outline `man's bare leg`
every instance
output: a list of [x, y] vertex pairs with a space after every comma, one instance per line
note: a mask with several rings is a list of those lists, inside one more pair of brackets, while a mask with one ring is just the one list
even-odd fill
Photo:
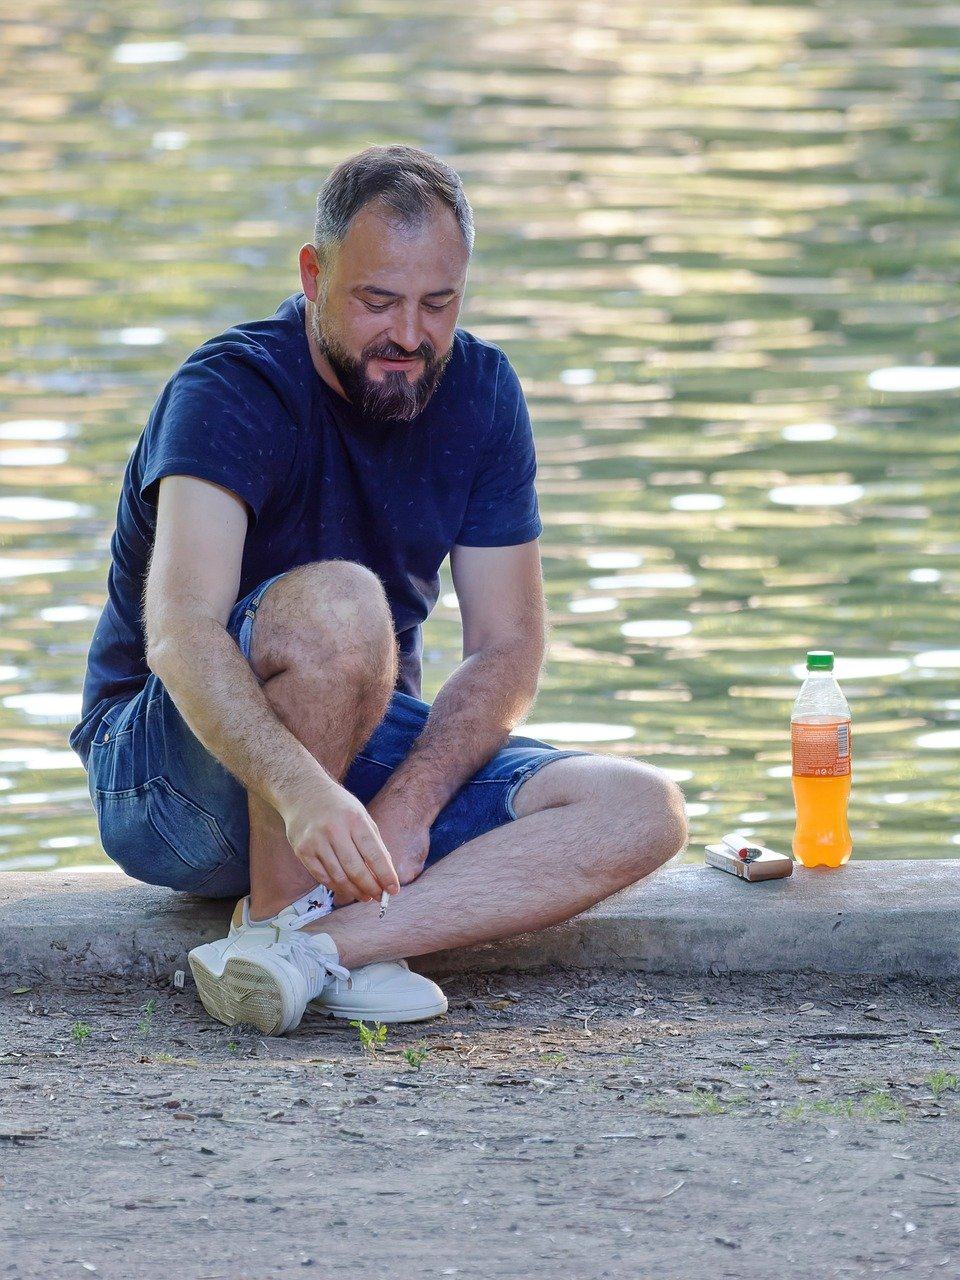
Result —
[[357, 903], [340, 908], [311, 927], [334, 938], [342, 963], [349, 968], [512, 936], [563, 921], [650, 873], [682, 848], [687, 836], [682, 793], [661, 771], [642, 764], [596, 755], [561, 759], [544, 766], [521, 786], [513, 803], [518, 819], [467, 842], [402, 889], [381, 922], [375, 903]]
[[[313, 927], [334, 937], [344, 965], [355, 967], [513, 935], [564, 920], [649, 873], [681, 848], [687, 833], [681, 792], [659, 769], [611, 757], [585, 756], [553, 761], [521, 785], [513, 805], [519, 818], [463, 845], [399, 892], [382, 922], [375, 903], [345, 905]], [[338, 782], [385, 712], [395, 683], [396, 650], [388, 607], [376, 576], [349, 561], [323, 561], [292, 571], [268, 590], [255, 618], [250, 662], [281, 719]], [[250, 797], [251, 915], [259, 919], [275, 914], [315, 885], [289, 846], [282, 821], [272, 806]]]
[[[341, 782], [356, 752], [368, 739], [386, 711], [396, 680], [396, 647], [389, 607], [377, 578], [361, 566], [345, 561], [322, 561], [295, 569], [268, 588], [255, 616], [250, 661], [275, 712], [332, 777]], [[316, 885], [297, 858], [286, 838], [284, 822], [273, 807], [248, 791], [250, 829], [251, 915], [255, 920], [272, 916]]]

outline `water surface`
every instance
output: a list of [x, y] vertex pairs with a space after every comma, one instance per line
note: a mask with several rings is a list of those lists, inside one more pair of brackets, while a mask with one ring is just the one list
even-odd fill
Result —
[[[857, 857], [946, 857], [958, 852], [960, 489], [957, 418], [960, 360], [958, 131], [960, 20], [955, 4], [757, 4], [519, 3], [383, 0], [354, 5], [253, 0], [203, 4], [65, 6], [4, 4], [0, 133], [0, 724], [0, 867], [90, 865], [103, 861], [81, 767], [64, 742], [79, 712], [84, 656], [102, 601], [121, 470], [163, 381], [194, 346], [236, 321], [266, 315], [297, 286], [296, 249], [310, 234], [315, 190], [335, 161], [371, 142], [408, 141], [442, 153], [463, 172], [480, 228], [463, 325], [504, 346], [522, 376], [537, 427], [546, 578], [554, 630], [550, 662], [529, 725], [557, 741], [657, 762], [684, 785], [695, 846], [737, 825], [783, 845], [792, 827], [787, 721], [806, 648], [835, 648], [856, 726], [852, 820]], [[424, 695], [430, 699], [459, 659], [459, 620], [448, 574], [443, 600], [427, 627]]]

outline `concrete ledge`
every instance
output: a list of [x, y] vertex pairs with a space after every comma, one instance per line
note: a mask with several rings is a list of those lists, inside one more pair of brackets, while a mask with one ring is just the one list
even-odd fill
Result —
[[[960, 860], [857, 861], [836, 872], [796, 869], [788, 879], [750, 885], [703, 865], [671, 865], [634, 887], [562, 925], [502, 942], [422, 958], [415, 967], [436, 975], [497, 968], [589, 967], [671, 973], [810, 972], [916, 976], [946, 980], [960, 979]], [[120, 874], [72, 874], [68, 872], [0, 873], [0, 974], [26, 981], [59, 981], [106, 976], [169, 980], [193, 945], [223, 936], [232, 904], [206, 901], [140, 884]]]

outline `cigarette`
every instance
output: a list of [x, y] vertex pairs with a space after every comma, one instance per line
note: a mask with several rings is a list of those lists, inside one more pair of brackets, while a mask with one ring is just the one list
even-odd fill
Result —
[[388, 891], [383, 890], [381, 895], [378, 919], [382, 920], [385, 916], [390, 898]]

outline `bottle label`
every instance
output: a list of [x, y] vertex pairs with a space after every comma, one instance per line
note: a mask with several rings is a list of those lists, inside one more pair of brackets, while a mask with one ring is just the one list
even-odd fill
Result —
[[837, 777], [849, 775], [851, 771], [851, 722], [846, 720], [824, 724], [793, 722], [791, 726], [793, 775], [811, 777]]

